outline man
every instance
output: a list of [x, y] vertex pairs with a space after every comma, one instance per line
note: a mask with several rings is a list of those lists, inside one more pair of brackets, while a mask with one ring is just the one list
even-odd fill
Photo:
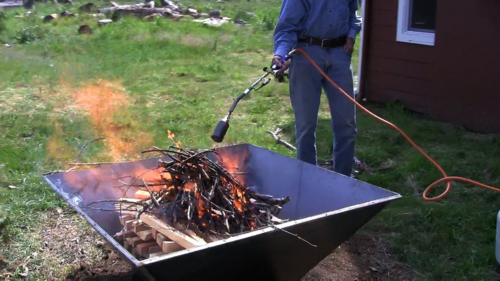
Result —
[[353, 80], [351, 68], [351, 58], [356, 36], [361, 30], [361, 19], [356, 14], [358, 7], [358, 0], [283, 0], [281, 9], [274, 34], [274, 53], [272, 64], [277, 64], [281, 69], [278, 75], [289, 68], [290, 92], [291, 103], [294, 110], [297, 151], [297, 159], [316, 165], [317, 161], [316, 140], [316, 128], [322, 90], [324, 90], [329, 101], [334, 137], [334, 171], [351, 177], [353, 164], [355, 140], [357, 133], [355, 105], [323, 78], [303, 54], [296, 52], [289, 63], [280, 64], [279, 59], [295, 48], [303, 49], [315, 62], [336, 84], [353, 97]]

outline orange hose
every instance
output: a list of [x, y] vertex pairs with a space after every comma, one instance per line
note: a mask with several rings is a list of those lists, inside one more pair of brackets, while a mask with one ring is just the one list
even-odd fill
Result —
[[[309, 61], [320, 73], [323, 77], [342, 93], [355, 104], [366, 113], [377, 120], [391, 127], [403, 135], [408, 142], [419, 152], [426, 158], [443, 174], [443, 178], [436, 181], [430, 185], [426, 188], [423, 194], [423, 198], [427, 201], [437, 201], [445, 197], [449, 193], [451, 186], [450, 181], [460, 181], [478, 186], [495, 191], [500, 192], [500, 189], [480, 183], [476, 181], [469, 179], [461, 177], [451, 176], [447, 176], [446, 172], [430, 157], [417, 145], [399, 128], [395, 125], [381, 118], [359, 104], [356, 100], [351, 97], [341, 88], [326, 75], [316, 64], [309, 56], [304, 50], [300, 49], [293, 50], [302, 53]], [[446, 182], [446, 189], [441, 195], [431, 198], [426, 195], [436, 186], [442, 182]]]

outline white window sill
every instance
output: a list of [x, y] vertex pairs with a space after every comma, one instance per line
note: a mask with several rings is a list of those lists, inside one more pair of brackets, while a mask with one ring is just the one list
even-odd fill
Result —
[[432, 46], [434, 46], [435, 38], [435, 34], [433, 33], [418, 32], [410, 31], [406, 31], [404, 32], [399, 32], [398, 31], [396, 40], [399, 42], [403, 42], [417, 44]]

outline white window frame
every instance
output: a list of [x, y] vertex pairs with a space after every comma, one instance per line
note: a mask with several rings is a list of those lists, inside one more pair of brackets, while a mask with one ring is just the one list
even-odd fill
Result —
[[435, 32], [420, 32], [416, 31], [408, 30], [409, 23], [410, 1], [412, 0], [398, 0], [398, 9], [397, 32], [396, 41], [403, 42], [426, 45], [434, 46], [435, 40]]

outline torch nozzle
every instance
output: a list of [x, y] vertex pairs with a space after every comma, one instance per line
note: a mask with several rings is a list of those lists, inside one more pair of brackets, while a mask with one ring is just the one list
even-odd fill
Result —
[[226, 134], [229, 127], [229, 119], [227, 115], [226, 117], [220, 120], [219, 121], [214, 129], [212, 134], [211, 137], [213, 141], [218, 142], [222, 142]]

